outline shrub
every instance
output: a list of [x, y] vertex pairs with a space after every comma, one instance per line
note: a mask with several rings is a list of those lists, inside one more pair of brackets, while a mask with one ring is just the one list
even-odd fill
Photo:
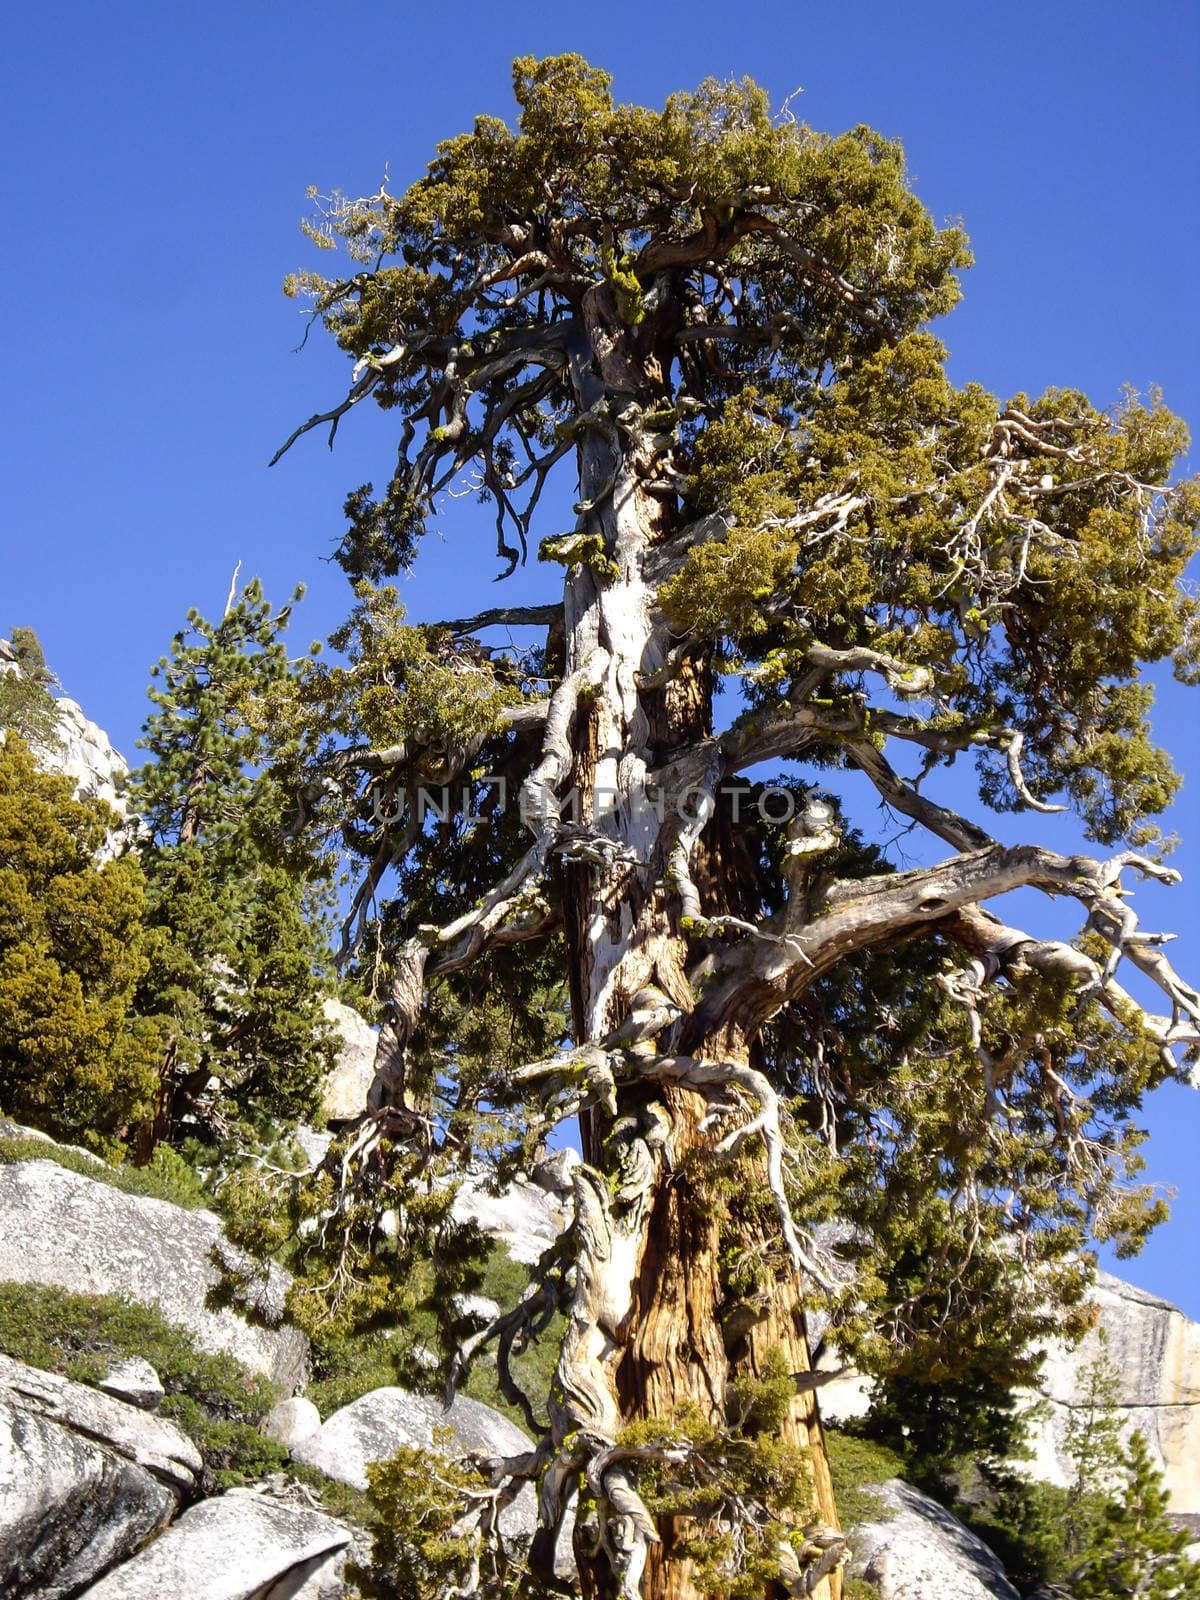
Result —
[[0, 1351], [32, 1366], [55, 1371], [82, 1383], [98, 1383], [112, 1359], [140, 1355], [156, 1369], [167, 1393], [159, 1410], [191, 1437], [202, 1454], [211, 1485], [223, 1488], [246, 1483], [285, 1466], [288, 1451], [261, 1433], [259, 1425], [278, 1397], [269, 1380], [246, 1369], [230, 1355], [200, 1352], [185, 1331], [169, 1323], [155, 1308], [110, 1295], [81, 1295], [46, 1286], [0, 1282]]
[[0, 747], [0, 1110], [47, 1132], [99, 1148], [112, 1148], [124, 1128], [152, 1110], [163, 1040], [155, 1023], [131, 1015], [132, 996], [147, 967], [142, 941], [143, 879], [137, 863], [126, 857], [97, 864], [97, 854], [115, 817], [102, 802], [74, 799], [71, 779], [40, 772], [25, 742], [11, 732]]
[[143, 1168], [115, 1164], [76, 1149], [25, 1136], [0, 1134], [0, 1165], [45, 1159], [67, 1169], [130, 1194], [160, 1199], [187, 1209], [201, 1209], [207, 1202], [200, 1180], [188, 1164], [174, 1152], [164, 1147], [157, 1149], [149, 1165]]

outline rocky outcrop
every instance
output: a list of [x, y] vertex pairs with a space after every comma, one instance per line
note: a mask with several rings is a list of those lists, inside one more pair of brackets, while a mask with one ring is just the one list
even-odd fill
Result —
[[165, 1317], [188, 1332], [200, 1348], [212, 1353], [226, 1351], [252, 1370], [269, 1375], [284, 1393], [291, 1393], [301, 1381], [307, 1353], [305, 1336], [282, 1321], [287, 1275], [275, 1267], [250, 1293], [253, 1313], [263, 1326], [227, 1308], [213, 1309], [205, 1301], [222, 1276], [212, 1257], [215, 1249], [232, 1262], [239, 1261], [213, 1212], [184, 1209], [157, 1199], [131, 1195], [44, 1159], [0, 1165], [0, 1280], [56, 1286], [75, 1293], [116, 1294], [159, 1307]]
[[167, 1596], [195, 1600], [333, 1600], [345, 1592], [342, 1576], [345, 1552], [351, 1543], [351, 1530], [329, 1517], [258, 1491], [234, 1489], [192, 1507], [150, 1545], [85, 1591], [80, 1600], [167, 1600]]
[[113, 747], [106, 732], [88, 719], [79, 705], [68, 697], [56, 700], [58, 745], [38, 753], [39, 764], [47, 770], [64, 774], [75, 781], [77, 794], [105, 800], [123, 819], [127, 813], [127, 803], [124, 791], [129, 769], [126, 760]]
[[135, 1550], [167, 1523], [183, 1497], [195, 1488], [203, 1463], [193, 1444], [171, 1424], [85, 1386], [0, 1356], [0, 1600], [56, 1600], [69, 1595]]
[[489, 1194], [484, 1173], [471, 1173], [463, 1182], [456, 1196], [453, 1212], [456, 1221], [473, 1221], [503, 1244], [512, 1258], [527, 1265], [536, 1263], [546, 1248], [561, 1236], [568, 1224], [559, 1199], [534, 1182], [519, 1179], [498, 1195]]
[[1064, 1485], [1070, 1476], [1064, 1449], [1070, 1412], [1084, 1402], [1084, 1381], [1088, 1366], [1104, 1351], [1116, 1370], [1124, 1428], [1143, 1432], [1162, 1471], [1173, 1511], [1183, 1514], [1200, 1512], [1200, 1326], [1166, 1301], [1102, 1271], [1091, 1295], [1100, 1311], [1099, 1324], [1077, 1348], [1055, 1343], [1047, 1350], [1038, 1397], [1043, 1403], [1034, 1409], [1031, 1422], [1032, 1462], [1024, 1469], [1033, 1476]]
[[326, 998], [323, 1003], [324, 1017], [336, 1031], [340, 1043], [337, 1061], [323, 1088], [322, 1116], [325, 1121], [347, 1120], [361, 1114], [366, 1108], [367, 1096], [374, 1074], [374, 1061], [378, 1037], [377, 1033], [356, 1010], [333, 998]]
[[[72, 777], [78, 796], [102, 799], [123, 819], [128, 815], [125, 791], [129, 770], [127, 761], [113, 746], [106, 731], [88, 719], [79, 704], [70, 698], [62, 697], [54, 701], [56, 720], [51, 743], [35, 746], [36, 759], [43, 770]], [[0, 637], [0, 672], [22, 673], [11, 644]]]
[[880, 1521], [861, 1524], [851, 1531], [849, 1571], [876, 1584], [881, 1600], [1003, 1600], [1019, 1600], [1017, 1590], [1009, 1583], [997, 1556], [943, 1507], [902, 1480], [892, 1479], [872, 1490], [890, 1514]]
[[[1065, 1448], [1070, 1411], [1083, 1402], [1086, 1370], [1105, 1348], [1119, 1378], [1120, 1418], [1125, 1433], [1138, 1429], [1146, 1436], [1157, 1464], [1162, 1470], [1173, 1513], [1200, 1513], [1200, 1327], [1170, 1303], [1101, 1271], [1091, 1295], [1100, 1315], [1096, 1328], [1075, 1348], [1056, 1341], [1048, 1347], [1038, 1389], [1028, 1396], [1031, 1459], [1017, 1464], [1028, 1476], [1060, 1485], [1068, 1483], [1071, 1471]], [[823, 1386], [819, 1395], [823, 1418], [835, 1423], [864, 1415], [871, 1404], [871, 1381], [858, 1375], [847, 1375]], [[821, 1354], [817, 1367], [834, 1368], [841, 1362], [836, 1349]]]
[[[434, 1429], [451, 1428], [463, 1452], [478, 1451], [491, 1456], [518, 1456], [534, 1449], [531, 1439], [499, 1412], [468, 1397], [458, 1396], [448, 1411], [436, 1399], [393, 1386], [373, 1390], [329, 1416], [317, 1434], [299, 1443], [292, 1452], [294, 1458], [319, 1469], [328, 1476], [362, 1489], [367, 1487], [367, 1465], [391, 1457], [400, 1447], [434, 1448]], [[531, 1533], [536, 1521], [536, 1500], [532, 1488], [525, 1488], [503, 1515], [500, 1523], [507, 1533]]]

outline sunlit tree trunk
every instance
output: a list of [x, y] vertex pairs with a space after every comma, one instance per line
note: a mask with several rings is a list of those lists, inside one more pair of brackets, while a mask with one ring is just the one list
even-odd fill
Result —
[[[622, 1027], [637, 996], [655, 990], [686, 1013], [695, 1006], [686, 975], [687, 948], [663, 853], [667, 832], [648, 786], [649, 772], [711, 730], [711, 690], [705, 675], [683, 674], [662, 690], [643, 686], [662, 663], [669, 640], [644, 569], [668, 514], [645, 480], [635, 447], [589, 428], [579, 444], [581, 498], [619, 571], [600, 584], [586, 565], [572, 568], [565, 588], [566, 672], [586, 678], [572, 733], [573, 781], [583, 818], [598, 816], [612, 856], [601, 868], [584, 862], [567, 866], [567, 923], [575, 1033], [578, 1043], [598, 1042]], [[615, 1193], [609, 1234], [600, 1241], [581, 1228], [580, 1248], [597, 1256], [580, 1275], [595, 1278], [596, 1324], [580, 1348], [568, 1337], [563, 1366], [571, 1415], [560, 1419], [560, 1431], [590, 1423], [606, 1431], [644, 1418], [667, 1418], [689, 1402], [712, 1420], [725, 1420], [728, 1382], [741, 1370], [758, 1373], [769, 1350], [780, 1350], [794, 1373], [810, 1367], [797, 1278], [789, 1272], [774, 1281], [759, 1309], [759, 1320], [728, 1349], [721, 1319], [720, 1219], [696, 1192], [689, 1157], [715, 1141], [702, 1127], [707, 1102], [695, 1090], [676, 1085], [622, 1086], [615, 1107], [594, 1108], [582, 1120], [583, 1157]], [[838, 1526], [815, 1397], [798, 1392], [784, 1430], [788, 1441], [811, 1449], [817, 1519]], [[662, 1543], [651, 1545], [640, 1588], [646, 1600], [692, 1600], [698, 1593], [686, 1561], [672, 1556], [670, 1527], [661, 1527]], [[653, 366], [592, 320], [594, 362], [609, 383], [650, 392]], [[688, 1041], [698, 1059], [747, 1059], [748, 1041], [724, 1036]], [[581, 1537], [576, 1543], [585, 1596], [607, 1594], [608, 1565], [591, 1562]], [[588, 408], [590, 370], [582, 356], [574, 366], [581, 411]], [[836, 1573], [813, 1589], [823, 1600], [837, 1600], [841, 1581]], [[747, 1238], [745, 1248], [762, 1250], [770, 1241]], [[589, 1381], [580, 1379], [584, 1359], [591, 1363]]]

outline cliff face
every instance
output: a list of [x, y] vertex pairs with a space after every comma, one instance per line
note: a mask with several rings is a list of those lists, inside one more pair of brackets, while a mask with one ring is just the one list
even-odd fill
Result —
[[[101, 799], [107, 803], [123, 818], [128, 814], [124, 788], [129, 769], [127, 761], [113, 746], [106, 731], [90, 720], [75, 700], [64, 697], [55, 700], [57, 716], [56, 743], [38, 751], [39, 763], [45, 770], [70, 776], [75, 782], [77, 793]], [[0, 672], [21, 673], [13, 649], [7, 640], [0, 638]]]
[[1106, 1273], [1099, 1273], [1092, 1297], [1100, 1312], [1098, 1326], [1074, 1350], [1058, 1342], [1048, 1347], [1038, 1394], [1045, 1403], [1035, 1415], [1030, 1437], [1036, 1455], [1028, 1470], [1034, 1476], [1060, 1484], [1067, 1482], [1063, 1454], [1066, 1429], [1071, 1410], [1084, 1402], [1081, 1379], [1089, 1364], [1104, 1351], [1117, 1370], [1124, 1423], [1144, 1433], [1164, 1474], [1173, 1510], [1180, 1513], [1200, 1513], [1200, 1326], [1168, 1302]]
[[42, 764], [48, 769], [74, 778], [78, 792], [106, 801], [121, 817], [125, 817], [127, 809], [123, 788], [129, 769], [126, 759], [114, 749], [105, 731], [87, 718], [80, 706], [72, 699], [57, 699], [59, 747], [44, 753]]

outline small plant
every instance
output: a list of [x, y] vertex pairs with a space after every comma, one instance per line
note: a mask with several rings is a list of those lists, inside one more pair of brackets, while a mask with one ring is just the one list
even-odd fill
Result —
[[182, 1157], [164, 1147], [158, 1147], [149, 1165], [143, 1168], [114, 1164], [99, 1157], [46, 1140], [23, 1136], [0, 1136], [0, 1166], [30, 1161], [47, 1161], [129, 1194], [159, 1199], [186, 1209], [201, 1209], [208, 1202], [200, 1178]]
[[251, 1372], [229, 1355], [200, 1352], [185, 1331], [169, 1323], [155, 1308], [110, 1295], [76, 1295], [54, 1287], [0, 1281], [0, 1350], [14, 1359], [87, 1383], [99, 1383], [112, 1360], [137, 1355], [148, 1361], [158, 1373], [166, 1393], [159, 1412], [177, 1424], [197, 1444], [213, 1487], [225, 1488], [251, 1482], [286, 1465], [288, 1451], [261, 1433], [259, 1425], [278, 1397], [272, 1384], [263, 1376]]

